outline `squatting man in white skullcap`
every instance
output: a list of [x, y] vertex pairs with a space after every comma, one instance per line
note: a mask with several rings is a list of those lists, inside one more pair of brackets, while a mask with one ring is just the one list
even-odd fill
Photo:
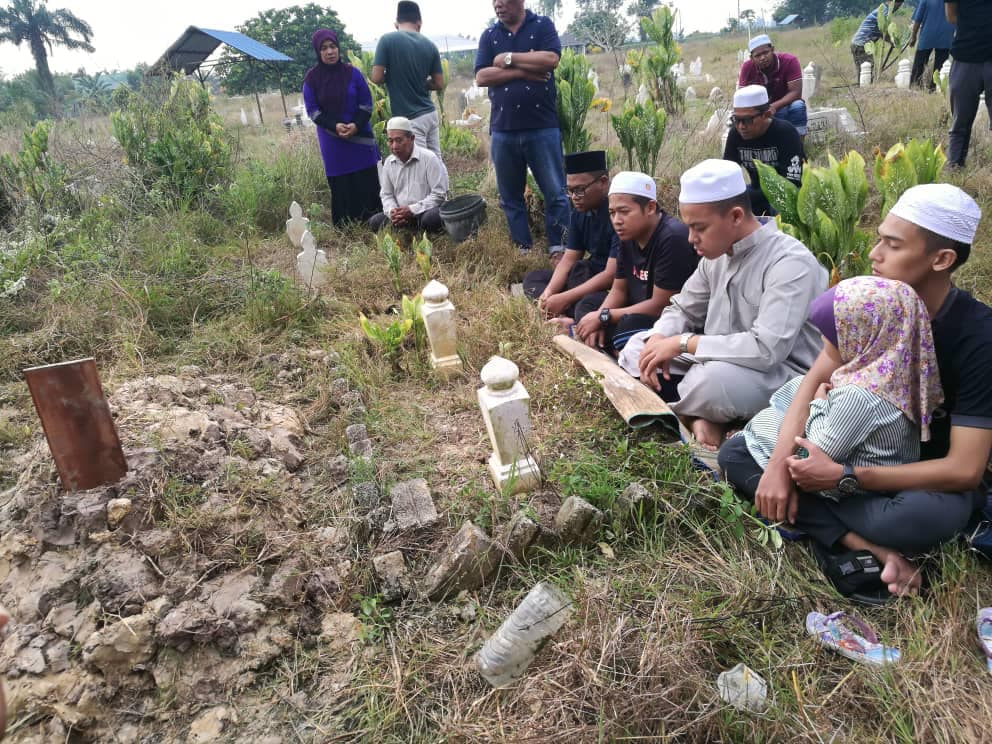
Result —
[[[929, 442], [921, 443], [921, 462], [887, 467], [854, 467], [834, 461], [802, 437], [810, 403], [819, 387], [828, 382], [837, 365], [825, 352], [820, 354], [797, 392], [785, 416], [773, 454], [753, 493], [757, 510], [769, 520], [791, 522], [829, 550], [869, 551], [883, 566], [881, 578], [893, 595], [913, 593], [922, 585], [918, 568], [911, 560], [959, 534], [985, 504], [988, 492], [987, 467], [992, 446], [992, 385], [988, 384], [992, 361], [992, 310], [952, 284], [952, 272], [968, 259], [982, 212], [966, 192], [950, 184], [927, 184], [908, 189], [887, 214], [878, 229], [879, 240], [869, 254], [874, 275], [906, 282], [916, 290], [929, 311], [944, 400], [943, 406], [934, 413]], [[837, 487], [841, 478], [853, 478], [860, 493], [836, 503], [808, 494]], [[730, 481], [741, 460], [741, 437], [725, 443], [718, 458]], [[796, 457], [797, 446], [808, 450], [808, 458]]]
[[367, 223], [374, 230], [379, 230], [388, 223], [395, 228], [410, 228], [419, 231], [435, 232], [443, 229], [443, 222], [440, 216], [440, 207], [446, 198], [449, 182], [447, 170], [440, 158], [432, 151], [415, 143], [414, 125], [407, 117], [397, 116], [388, 120], [385, 131], [390, 154], [383, 163], [380, 178], [380, 195], [383, 211], [371, 217]]
[[615, 175], [610, 184], [608, 198], [610, 220], [619, 241], [614, 279], [608, 292], [589, 294], [576, 305], [573, 334], [588, 345], [616, 355], [631, 336], [650, 327], [695, 269], [699, 259], [689, 243], [687, 229], [679, 220], [665, 213], [657, 203], [655, 181], [645, 173], [625, 171]]
[[820, 348], [819, 334], [807, 319], [810, 302], [827, 288], [827, 273], [803, 244], [779, 230], [774, 220], [761, 221], [753, 215], [741, 167], [728, 161], [712, 159], [701, 162], [681, 175], [680, 216], [689, 230], [689, 240], [703, 260], [651, 330], [631, 338], [619, 359], [622, 368], [656, 391], [689, 426], [700, 445], [716, 450], [730, 423], [749, 418], [767, 405], [772, 393], [787, 381], [808, 371]]

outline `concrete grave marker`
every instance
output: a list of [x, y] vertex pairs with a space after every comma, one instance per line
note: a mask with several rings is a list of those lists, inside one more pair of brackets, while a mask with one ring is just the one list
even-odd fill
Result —
[[909, 89], [910, 85], [912, 62], [907, 59], [903, 59], [898, 62], [898, 70], [895, 76], [895, 82], [898, 89]]
[[802, 88], [802, 96], [803, 100], [808, 102], [816, 92], [817, 82], [817, 74], [815, 65], [812, 61], [803, 69]]
[[861, 64], [860, 70], [859, 85], [862, 87], [869, 86], [872, 81], [872, 62], [866, 61]]
[[431, 349], [430, 359], [431, 365], [441, 375], [445, 377], [462, 372], [462, 363], [457, 353], [457, 331], [455, 319], [455, 308], [450, 301], [448, 287], [435, 280], [431, 280], [421, 292], [424, 302], [421, 311]]
[[324, 251], [316, 249], [314, 238], [309, 231], [305, 231], [302, 237], [302, 244], [303, 250], [297, 255], [297, 268], [301, 279], [308, 288], [318, 289], [324, 286], [327, 282], [326, 270], [328, 266], [328, 260]]
[[537, 463], [527, 451], [531, 430], [529, 411], [529, 395], [519, 380], [519, 369], [513, 362], [495, 355], [482, 369], [481, 378], [484, 385], [477, 393], [480, 407], [493, 448], [489, 461], [489, 469], [497, 489], [502, 490], [508, 485], [514, 494], [531, 490], [540, 484], [541, 476]]
[[689, 70], [691, 75], [696, 76], [702, 76], [702, 64], [701, 57], [697, 56], [697, 57], [694, 61], [690, 62]]
[[694, 86], [688, 86], [685, 92], [685, 100], [695, 100], [697, 96]]
[[830, 129], [843, 135], [858, 137], [864, 134], [857, 125], [849, 112], [844, 108], [829, 108], [808, 111], [807, 140], [821, 145], [826, 142]]
[[939, 73], [939, 78], [942, 83], [946, 81], [951, 71], [952, 62], [949, 58], [942, 66]]
[[303, 248], [302, 239], [304, 234], [309, 228], [310, 220], [303, 216], [303, 211], [301, 206], [294, 200], [290, 207], [290, 218], [286, 222], [286, 233], [292, 245], [297, 248]]

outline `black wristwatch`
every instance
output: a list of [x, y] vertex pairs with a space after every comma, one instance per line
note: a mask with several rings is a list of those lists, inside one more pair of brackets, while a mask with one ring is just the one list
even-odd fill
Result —
[[859, 481], [854, 471], [853, 465], [845, 464], [843, 469], [843, 473], [837, 484], [837, 490], [843, 495], [847, 496], [856, 494], [860, 492], [861, 488]]
[[609, 308], [602, 308], [599, 313], [598, 317], [601, 324], [604, 327], [609, 325], [611, 317]]

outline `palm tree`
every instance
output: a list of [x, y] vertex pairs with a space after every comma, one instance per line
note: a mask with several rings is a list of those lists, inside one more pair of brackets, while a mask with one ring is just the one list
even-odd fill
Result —
[[89, 24], [66, 9], [48, 10], [44, 0], [11, 0], [7, 8], [0, 8], [0, 42], [10, 42], [18, 46], [27, 41], [34, 60], [42, 88], [54, 103], [55, 97], [55, 85], [48, 63], [48, 56], [56, 45], [71, 49], [81, 49], [91, 52], [95, 49], [90, 43], [94, 32]]

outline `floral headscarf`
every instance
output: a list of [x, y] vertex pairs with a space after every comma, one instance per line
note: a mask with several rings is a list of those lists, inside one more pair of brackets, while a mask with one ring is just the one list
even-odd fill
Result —
[[855, 385], [891, 403], [921, 428], [921, 441], [930, 440], [929, 427], [933, 412], [943, 399], [929, 316], [923, 301], [909, 285], [895, 280], [864, 276], [845, 280], [834, 286], [833, 310], [838, 350], [844, 363], [831, 376], [832, 386]]

